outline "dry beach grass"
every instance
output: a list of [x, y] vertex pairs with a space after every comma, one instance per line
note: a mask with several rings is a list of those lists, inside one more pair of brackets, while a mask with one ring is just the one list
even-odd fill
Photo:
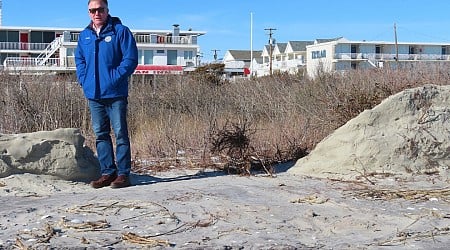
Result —
[[[281, 162], [300, 158], [313, 149], [315, 145], [337, 128], [366, 109], [370, 109], [387, 97], [404, 89], [430, 84], [447, 85], [450, 81], [449, 68], [439, 67], [424, 66], [418, 68], [393, 70], [383, 69], [360, 71], [352, 71], [344, 75], [322, 73], [314, 81], [299, 75], [276, 74], [272, 77], [268, 77], [230, 82], [203, 75], [164, 76], [155, 78], [151, 83], [148, 79], [133, 77], [130, 89], [130, 130], [136, 169], [177, 167], [188, 166], [227, 166], [218, 164], [229, 161], [231, 156], [226, 154], [230, 147], [221, 152], [212, 152], [213, 145], [224, 131], [243, 132], [248, 142], [242, 156], [248, 162], [251, 156], [256, 157], [268, 164], [275, 162]], [[74, 76], [54, 76], [50, 75], [34, 76], [21, 75], [15, 76], [4, 74], [0, 76], [0, 112], [4, 114], [0, 122], [0, 133], [10, 134], [48, 130], [64, 127], [80, 128], [85, 136], [89, 147], [94, 147], [93, 136], [90, 128], [89, 113], [83, 96]]]

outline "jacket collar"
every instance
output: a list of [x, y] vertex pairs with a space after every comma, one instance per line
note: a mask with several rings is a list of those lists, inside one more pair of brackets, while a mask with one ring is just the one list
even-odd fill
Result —
[[[102, 34], [106, 32], [113, 31], [114, 31], [113, 26], [117, 24], [121, 24], [121, 20], [117, 17], [113, 17], [109, 15], [108, 16], [106, 22], [102, 27], [99, 34]], [[91, 21], [87, 28], [95, 32], [95, 30], [93, 26], [93, 22]]]

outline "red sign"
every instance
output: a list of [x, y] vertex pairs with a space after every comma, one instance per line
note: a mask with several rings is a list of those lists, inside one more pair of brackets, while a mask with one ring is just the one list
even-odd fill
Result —
[[170, 74], [182, 74], [183, 72], [183, 68], [182, 66], [172, 65], [138, 65], [134, 73], [135, 74], [157, 75]]

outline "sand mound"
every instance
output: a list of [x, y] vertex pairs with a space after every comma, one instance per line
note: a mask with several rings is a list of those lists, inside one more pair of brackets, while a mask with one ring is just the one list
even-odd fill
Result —
[[79, 129], [69, 128], [64, 128], [51, 131], [40, 131], [32, 133], [12, 134], [0, 134], [0, 178], [16, 174], [20, 174], [27, 173], [52, 175], [67, 180], [90, 180], [100, 175], [99, 170], [98, 161], [91, 150], [83, 145], [84, 139]]
[[440, 174], [448, 178], [448, 171], [450, 164], [450, 86], [427, 85], [422, 87], [406, 90], [388, 98], [371, 110], [367, 110], [338, 129], [322, 141], [316, 147], [308, 156], [298, 160], [295, 166], [288, 171], [292, 173], [318, 177], [345, 179], [354, 179], [363, 175], [380, 174], [393, 174], [397, 176], [408, 176], [416, 174]]

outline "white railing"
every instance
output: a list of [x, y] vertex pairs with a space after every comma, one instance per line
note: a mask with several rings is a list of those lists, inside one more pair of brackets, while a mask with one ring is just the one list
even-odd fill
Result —
[[151, 40], [150, 35], [134, 35], [134, 37], [137, 43], [151, 43]]
[[[8, 50], [12, 52], [13, 50], [20, 51], [39, 51], [45, 53], [46, 56], [53, 50], [58, 48], [62, 43], [62, 37], [58, 37], [51, 43], [35, 43], [13, 42], [0, 42], [0, 50]], [[134, 36], [137, 43], [160, 44], [196, 44], [196, 40], [192, 38], [195, 36], [163, 36], [157, 35], [151, 34], [153, 35], [136, 35]], [[70, 42], [77, 42], [80, 33], [71, 33]]]
[[77, 42], [79, 37], [80, 33], [76, 32], [78, 33], [73, 33], [69, 34], [71, 35], [70, 41], [73, 42]]
[[50, 43], [33, 43], [13, 42], [0, 42], [0, 50], [18, 50], [37, 51], [41, 51], [45, 49], [49, 44]]
[[23, 57], [7, 57], [4, 62], [3, 65], [5, 69], [12, 69], [25, 68], [27, 69], [35, 67], [59, 67], [60, 65], [60, 59], [58, 58], [49, 58], [44, 64], [40, 64], [41, 60], [37, 58]]
[[299, 58], [300, 59], [291, 59], [286, 61], [287, 65], [287, 67], [293, 67], [306, 66], [306, 65], [303, 59]]
[[153, 34], [135, 34], [134, 37], [137, 43], [158, 44], [195, 44], [193, 37], [194, 36], [165, 36]]
[[[334, 59], [351, 60], [362, 60], [366, 59], [371, 60], [395, 60], [397, 56], [396, 54], [390, 54], [370, 53], [336, 53]], [[450, 60], [450, 55], [432, 54], [398, 54], [398, 60]]]

